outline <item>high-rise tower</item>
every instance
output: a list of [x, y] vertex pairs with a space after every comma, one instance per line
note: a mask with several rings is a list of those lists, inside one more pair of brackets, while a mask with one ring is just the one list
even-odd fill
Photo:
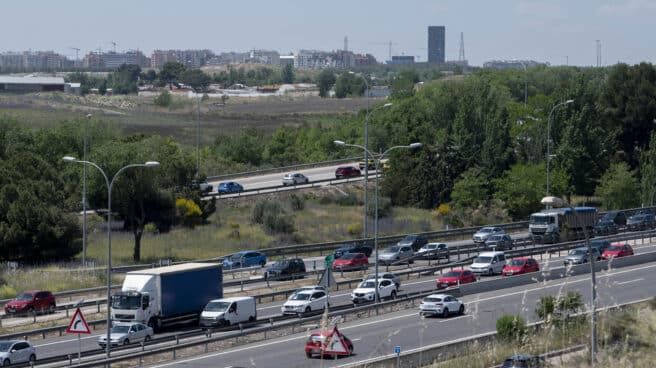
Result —
[[445, 63], [445, 26], [428, 26], [428, 63]]

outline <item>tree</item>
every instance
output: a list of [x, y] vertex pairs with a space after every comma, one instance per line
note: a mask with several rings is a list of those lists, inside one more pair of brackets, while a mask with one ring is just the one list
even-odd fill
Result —
[[177, 83], [179, 79], [182, 74], [187, 68], [183, 64], [178, 62], [166, 62], [163, 66], [159, 74], [159, 79], [161, 84], [164, 85], [168, 84], [170, 86], [173, 84]]
[[332, 71], [326, 70], [322, 70], [319, 74], [317, 78], [317, 82], [319, 90], [319, 96], [324, 97], [328, 97], [328, 91], [335, 85], [336, 79], [335, 75]]
[[188, 69], [183, 71], [179, 77], [180, 81], [186, 85], [191, 87], [195, 92], [201, 92], [206, 90], [209, 85], [211, 81], [211, 77], [203, 72], [199, 69]]
[[641, 204], [647, 206], [653, 206], [656, 195], [656, 133], [652, 132], [649, 143], [649, 148], [642, 153], [640, 162], [641, 184]]
[[128, 64], [121, 64], [115, 72], [110, 75], [111, 79], [111, 84], [114, 94], [125, 94], [136, 93], [138, 89], [137, 84], [141, 73], [141, 69], [138, 65]]
[[420, 81], [419, 76], [415, 70], [403, 70], [398, 76], [393, 79], [391, 86], [391, 97], [396, 99], [410, 97], [414, 95], [414, 85]]
[[505, 315], [496, 320], [496, 325], [497, 335], [501, 340], [508, 341], [520, 342], [526, 332], [526, 322], [518, 315]]
[[462, 173], [459, 179], [454, 183], [453, 190], [451, 193], [451, 198], [455, 204], [456, 207], [463, 208], [475, 208], [482, 204], [489, 199], [490, 193], [490, 186], [489, 181], [482, 172], [481, 167], [473, 167]]
[[635, 176], [635, 172], [630, 170], [628, 164], [624, 162], [621, 162], [616, 164], [612, 164], [600, 180], [600, 183], [595, 190], [595, 194], [601, 198], [602, 205], [606, 209], [617, 209], [638, 207], [640, 204], [640, 197], [636, 195], [639, 189], [639, 184]]
[[351, 73], [342, 73], [337, 79], [334, 86], [335, 90], [335, 96], [338, 98], [344, 98], [348, 96], [359, 96], [363, 95], [366, 87], [364, 83], [360, 77]]
[[292, 64], [286, 64], [283, 68], [281, 78], [283, 83], [289, 84], [294, 83], [294, 68]]

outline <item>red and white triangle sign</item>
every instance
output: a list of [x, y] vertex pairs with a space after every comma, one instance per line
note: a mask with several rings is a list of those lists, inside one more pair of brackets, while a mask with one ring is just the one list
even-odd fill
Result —
[[66, 330], [67, 333], [87, 334], [91, 333], [89, 326], [84, 318], [84, 317], [80, 309], [81, 308], [77, 308]]
[[346, 344], [340, 332], [338, 330], [336, 325], [332, 332], [332, 333], [329, 337], [326, 342], [325, 350], [331, 353], [346, 353], [348, 352]]

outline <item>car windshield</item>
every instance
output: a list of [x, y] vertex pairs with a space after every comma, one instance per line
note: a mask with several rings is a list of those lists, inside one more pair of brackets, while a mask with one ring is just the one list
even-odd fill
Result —
[[384, 250], [383, 253], [397, 253], [399, 251], [399, 247], [397, 246], [393, 246]]
[[475, 258], [473, 263], [490, 263], [492, 259], [492, 257], [486, 256], [480, 256]]
[[521, 266], [525, 264], [527, 262], [524, 260], [512, 260], [507, 264], [510, 266]]
[[[393, 276], [394, 275], [382, 273], [379, 273], [378, 276], [378, 278], [392, 278]], [[375, 279], [376, 277], [376, 275], [375, 274], [371, 274], [367, 276], [366, 279]]]
[[642, 221], [647, 217], [644, 215], [636, 215], [631, 218], [631, 221]]
[[584, 249], [575, 249], [570, 251], [569, 255], [582, 255], [586, 253], [586, 250]]
[[606, 249], [609, 251], [620, 251], [622, 250], [622, 246], [614, 245], [611, 246]]
[[451, 271], [444, 274], [444, 277], [460, 277], [460, 276], [462, 273], [462, 271]]
[[10, 347], [14, 344], [11, 342], [0, 342], [0, 350], [1, 352], [5, 352], [9, 351]]
[[230, 303], [229, 302], [221, 301], [211, 301], [205, 306], [204, 310], [207, 311], [221, 311], [225, 310], [229, 307]]
[[425, 302], [441, 302], [442, 300], [442, 298], [440, 297], [432, 297], [428, 296], [430, 297], [426, 297], [422, 300]]
[[360, 283], [358, 287], [361, 288], [375, 288], [375, 282], [373, 281], [364, 281]]
[[503, 236], [501, 235], [491, 235], [488, 239], [488, 240], [493, 241], [495, 241], [502, 240]]
[[554, 222], [553, 219], [553, 217], [547, 216], [543, 216], [535, 215], [530, 217], [530, 224], [549, 224]]
[[422, 249], [427, 250], [432, 250], [437, 248], [437, 244], [436, 244], [428, 243], [430, 244], [426, 244]]
[[240, 261], [241, 259], [244, 255], [243, 253], [238, 253], [231, 255], [229, 258], [229, 260], [234, 262], [236, 261]]
[[111, 333], [127, 333], [129, 330], [130, 326], [124, 325], [120, 325], [116, 326], [113, 326], [111, 330]]
[[304, 293], [297, 293], [290, 298], [290, 300], [309, 300], [311, 295], [312, 294]]
[[290, 261], [288, 260], [282, 260], [275, 262], [272, 266], [272, 268], [277, 269], [281, 269], [287, 267]]
[[489, 233], [493, 232], [493, 229], [492, 228], [488, 228], [486, 227], [479, 230], [480, 233]]
[[346, 253], [340, 257], [340, 260], [350, 260], [355, 258], [356, 254], [354, 253]]
[[34, 296], [34, 294], [30, 293], [23, 293], [18, 296], [17, 296], [16, 300], [32, 300]]

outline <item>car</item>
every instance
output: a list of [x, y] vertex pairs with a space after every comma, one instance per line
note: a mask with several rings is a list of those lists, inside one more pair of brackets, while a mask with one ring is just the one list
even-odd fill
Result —
[[595, 224], [593, 228], [593, 232], [595, 236], [602, 236], [607, 235], [618, 234], [619, 228], [617, 224], [611, 220], [606, 219], [602, 218]]
[[495, 234], [488, 236], [484, 243], [485, 247], [496, 250], [512, 250], [513, 243], [513, 239], [509, 235], [505, 234]]
[[627, 221], [626, 228], [630, 231], [641, 231], [654, 228], [655, 222], [654, 215], [650, 214], [640, 213], [642, 214], [637, 214], [630, 217]]
[[[376, 282], [372, 279], [365, 279], [351, 292], [351, 299], [354, 304], [365, 302], [373, 302], [375, 298], [376, 286]], [[397, 292], [396, 286], [392, 280], [379, 278], [378, 281], [378, 290], [380, 300], [387, 298], [395, 300]]]
[[521, 355], [517, 354], [506, 358], [500, 368], [539, 368], [546, 367], [546, 362], [544, 357], [537, 356], [533, 355]]
[[[367, 167], [369, 171], [370, 170], [375, 169], [376, 165], [376, 163], [374, 159], [368, 159], [368, 163]], [[360, 170], [364, 170], [365, 166], [365, 160], [361, 160], [358, 164]]]
[[316, 290], [308, 290], [295, 293], [282, 305], [281, 309], [282, 315], [295, 314], [300, 316], [316, 311], [323, 310], [329, 306], [328, 295], [326, 291]]
[[362, 253], [346, 253], [339, 258], [334, 260], [333, 265], [333, 270], [345, 270], [364, 269], [368, 269], [368, 259], [366, 255]]
[[333, 252], [334, 258], [336, 259], [340, 258], [343, 254], [350, 253], [362, 253], [369, 257], [370, 257], [373, 251], [372, 247], [368, 245], [352, 243], [341, 247], [337, 249]]
[[633, 214], [636, 215], [644, 215], [642, 214], [648, 215], [655, 216], [655, 213], [653, 208], [645, 208], [638, 210]]
[[498, 227], [484, 227], [479, 230], [473, 235], [473, 239], [474, 243], [484, 243], [487, 239], [490, 236], [496, 234], [504, 234], [505, 232], [502, 228]]
[[380, 253], [378, 257], [379, 262], [385, 265], [397, 264], [406, 261], [409, 263], [413, 263], [414, 253], [411, 246], [403, 246], [395, 245], [387, 248]]
[[238, 268], [245, 267], [258, 266], [264, 267], [267, 261], [266, 255], [264, 253], [257, 251], [240, 251], [242, 252], [235, 253], [224, 258], [223, 262], [223, 266], [227, 268]]
[[427, 243], [417, 251], [416, 255], [418, 258], [429, 259], [437, 259], [444, 258], [449, 260], [449, 250], [447, 244], [443, 243]]
[[16, 297], [5, 304], [4, 309], [5, 313], [9, 315], [14, 314], [33, 314], [38, 312], [45, 313], [54, 313], [56, 309], [56, 301], [54, 296], [50, 291], [38, 290], [29, 290], [23, 292]]
[[538, 261], [532, 258], [523, 257], [521, 258], [516, 258], [509, 261], [504, 267], [502, 271], [502, 276], [509, 276], [528, 273], [533, 272], [539, 272], [539, 266]]
[[604, 251], [601, 257], [603, 259], [609, 259], [622, 257], [634, 255], [634, 251], [630, 245], [625, 243], [613, 243]]
[[589, 262], [592, 257], [596, 260], [600, 259], [601, 256], [597, 248], [592, 248], [592, 252], [593, 254], [591, 258], [587, 247], [580, 247], [571, 250], [565, 258], [563, 262], [565, 266], [572, 264], [580, 264]]
[[[115, 322], [110, 331], [110, 344], [113, 346], [122, 346], [137, 342], [147, 342], [151, 340], [154, 334], [153, 328], [138, 322]], [[101, 334], [98, 339], [98, 344], [104, 348], [107, 344], [107, 338], [106, 334]]]
[[191, 184], [191, 188], [197, 190], [203, 194], [205, 194], [213, 191], [213, 185], [209, 183], [206, 181], [192, 181]]
[[420, 316], [441, 316], [445, 318], [452, 314], [456, 314], [460, 315], [464, 314], [465, 308], [464, 303], [453, 296], [445, 294], [432, 294], [423, 298], [419, 306]]
[[421, 234], [411, 234], [407, 235], [401, 240], [396, 245], [403, 246], [412, 246], [413, 251], [417, 251], [423, 246], [428, 243], [426, 236]]
[[306, 286], [298, 288], [294, 293], [290, 295], [290, 297], [298, 293], [306, 291], [320, 291], [327, 292], [325, 287], [320, 285], [317, 285], [313, 286]]
[[600, 252], [598, 253], [603, 255], [603, 253], [611, 244], [611, 241], [607, 240], [600, 239], [596, 239], [594, 240], [590, 240], [590, 243], [591, 247], [595, 248]]
[[477, 281], [476, 275], [470, 270], [462, 269], [452, 269], [452, 270], [444, 274], [438, 279], [435, 286], [439, 289], [445, 288], [453, 286], [458, 286], [461, 284], [465, 284], [475, 282]]
[[[381, 279], [386, 279], [390, 280], [395, 284], [397, 291], [400, 289], [401, 283], [400, 277], [399, 276], [389, 272], [379, 272], [378, 274], [378, 278]], [[376, 279], [376, 274], [374, 273], [366, 276], [363, 280], [371, 280]]]
[[[305, 352], [307, 358], [311, 358], [317, 354], [321, 357], [328, 355], [336, 355], [330, 349], [329, 345], [333, 339], [335, 330], [325, 330], [327, 331], [315, 332], [311, 334], [306, 341]], [[344, 343], [347, 351], [339, 355], [352, 355], [354, 350], [354, 346], [351, 340], [340, 332], [339, 335]]]
[[607, 212], [602, 216], [600, 220], [607, 220], [614, 222], [618, 227], [621, 230], [625, 228], [627, 220], [627, 216], [625, 212], [623, 211], [610, 211], [608, 212]]
[[289, 259], [282, 259], [275, 262], [275, 263], [268, 267], [264, 274], [264, 279], [274, 279], [272, 280], [286, 279], [301, 278], [305, 276], [306, 269], [304, 260], [300, 258], [291, 258]]
[[8, 341], [0, 341], [0, 362], [3, 366], [7, 366], [20, 363], [29, 363], [32, 367], [36, 359], [36, 350], [30, 341], [20, 340], [12, 340]]
[[357, 168], [352, 166], [344, 166], [342, 167], [338, 167], [335, 171], [335, 177], [338, 179], [353, 177], [356, 177], [361, 175], [361, 171]]
[[304, 175], [300, 173], [289, 173], [285, 175], [284, 175], [282, 179], [282, 182], [283, 186], [291, 185], [304, 184], [309, 183], [309, 178]]
[[472, 264], [470, 267], [471, 271], [477, 274], [485, 274], [490, 276], [497, 273], [501, 273], [506, 263], [505, 254], [502, 252], [494, 251], [489, 252], [482, 252], [474, 259]]
[[233, 181], [229, 181], [225, 182], [220, 182], [217, 190], [219, 194], [223, 194], [236, 193], [242, 192], [244, 189], [242, 185]]

